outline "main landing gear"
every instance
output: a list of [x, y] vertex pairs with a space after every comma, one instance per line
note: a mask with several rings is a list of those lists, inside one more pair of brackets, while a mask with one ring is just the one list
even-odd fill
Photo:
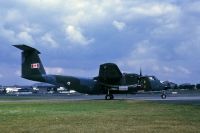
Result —
[[105, 99], [106, 100], [113, 100], [114, 98], [115, 97], [111, 94], [106, 94]]
[[161, 97], [162, 99], [166, 99], [167, 96], [165, 91], [162, 91]]
[[108, 88], [107, 93], [105, 97], [105, 100], [113, 100], [114, 98], [113, 94], [110, 94], [110, 92]]

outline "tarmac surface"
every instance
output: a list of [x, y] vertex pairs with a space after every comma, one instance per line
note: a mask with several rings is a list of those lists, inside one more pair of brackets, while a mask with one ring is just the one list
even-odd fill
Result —
[[[104, 100], [105, 96], [106, 95], [93, 95], [75, 94], [24, 94], [17, 94], [19, 95], [13, 94], [7, 94], [5, 95], [0, 95], [0, 102], [10, 102], [10, 101], [14, 102], [18, 102], [23, 101], [23, 102], [40, 101], [74, 101], [93, 100]], [[192, 93], [190, 94], [168, 94], [166, 99], [161, 99], [160, 94], [139, 94], [131, 95], [133, 94], [123, 95], [114, 95], [114, 100], [132, 100], [145, 101], [149, 101], [165, 103], [185, 104], [189, 104], [200, 105], [200, 93]]]

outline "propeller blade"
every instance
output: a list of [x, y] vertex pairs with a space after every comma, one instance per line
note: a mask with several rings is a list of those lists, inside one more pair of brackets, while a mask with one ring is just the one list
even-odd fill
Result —
[[142, 77], [142, 70], [140, 66], [140, 77]]
[[142, 78], [142, 70], [140, 66], [140, 71], [138, 79], [138, 86], [141, 87], [142, 86], [142, 82], [141, 84], [142, 80], [141, 82]]

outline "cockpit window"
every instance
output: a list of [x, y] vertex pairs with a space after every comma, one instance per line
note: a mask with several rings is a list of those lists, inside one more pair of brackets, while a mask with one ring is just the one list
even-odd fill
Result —
[[158, 79], [154, 76], [149, 76], [149, 80], [156, 80]]
[[154, 80], [154, 78], [153, 77], [149, 77], [149, 80]]

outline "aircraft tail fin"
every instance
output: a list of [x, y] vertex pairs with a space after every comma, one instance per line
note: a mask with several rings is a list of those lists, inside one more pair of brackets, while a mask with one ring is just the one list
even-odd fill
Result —
[[43, 75], [47, 74], [46, 73], [43, 66], [39, 56], [40, 52], [36, 49], [26, 45], [21, 44], [23, 45], [12, 45], [21, 50], [22, 50], [22, 62], [21, 73], [22, 73], [21, 75], [22, 77], [30, 80], [34, 80], [43, 82], [44, 80], [42, 76]]

